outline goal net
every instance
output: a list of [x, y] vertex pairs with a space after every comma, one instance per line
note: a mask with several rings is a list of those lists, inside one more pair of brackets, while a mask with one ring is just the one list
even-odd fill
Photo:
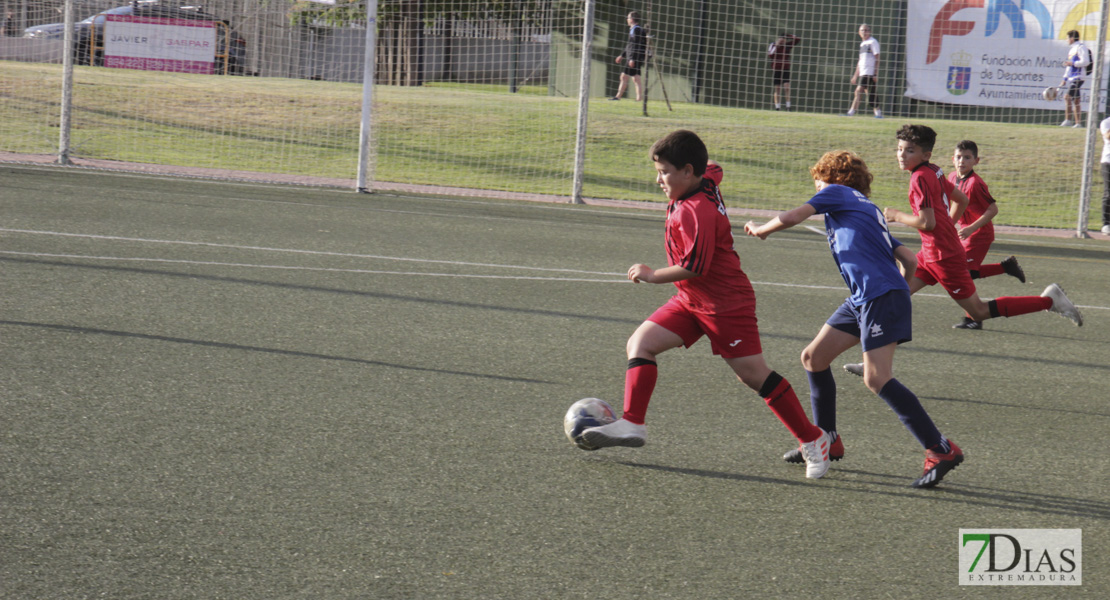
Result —
[[[808, 169], [826, 150], [849, 149], [861, 155], [874, 173], [873, 197], [881, 205], [905, 204], [907, 176], [894, 163], [895, 131], [904, 123], [926, 123], [939, 134], [931, 160], [950, 171], [954, 145], [965, 138], [977, 142], [982, 160], [978, 168], [1000, 205], [995, 223], [1057, 229], [1075, 228], [1083, 182], [1099, 191], [1097, 127], [1103, 105], [1090, 117], [1087, 112], [1098, 73], [1082, 70], [1079, 127], [1063, 127], [1068, 84], [1060, 86], [1073, 29], [1100, 65], [1104, 46], [1097, 39], [1100, 2], [1069, 0], [1016, 3], [881, 0], [712, 2], [708, 0], [598, 0], [588, 41], [583, 34], [588, 3], [581, 0], [379, 0], [375, 28], [367, 32], [367, 1], [213, 0], [200, 4], [141, 0], [74, 0], [74, 65], [68, 113], [63, 98], [64, 0], [0, 0], [0, 161], [49, 160], [58, 155], [62, 125], [68, 125], [68, 155], [76, 164], [272, 181], [351, 186], [363, 159], [375, 188], [457, 193], [571, 196], [583, 65], [588, 68], [582, 195], [591, 198], [662, 202], [647, 150], [658, 137], [680, 127], [698, 132], [726, 173], [722, 188], [732, 208], [778, 210], [795, 206], [813, 194]], [[375, 40], [369, 153], [359, 156], [367, 38]], [[1090, 203], [1089, 225], [1101, 226], [1098, 201]], [[1060, 89], [1057, 99], [1045, 99], [1045, 88]], [[627, 58], [644, 48], [639, 65]]]

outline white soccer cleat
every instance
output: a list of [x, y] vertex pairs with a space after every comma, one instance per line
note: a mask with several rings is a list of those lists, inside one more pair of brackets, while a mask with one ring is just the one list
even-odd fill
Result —
[[581, 434], [583, 441], [590, 446], [598, 448], [618, 446], [631, 447], [641, 447], [645, 444], [646, 434], [646, 426], [633, 423], [622, 418], [606, 425], [587, 429]]
[[829, 451], [832, 444], [832, 438], [829, 433], [822, 430], [821, 436], [809, 443], [803, 443], [800, 447], [801, 453], [806, 463], [806, 478], [816, 479], [822, 477], [828, 470], [831, 463], [830, 460]]
[[1049, 310], [1057, 313], [1071, 320], [1078, 326], [1082, 326], [1083, 322], [1082, 316], [1077, 308], [1058, 284], [1053, 283], [1048, 286], [1040, 296], [1052, 299], [1053, 303]]
[[1075, 123], [1069, 119], [1063, 121], [1060, 126], [1063, 127], [1070, 127], [1074, 125]]
[[862, 377], [864, 373], [864, 363], [850, 363], [843, 366], [844, 371], [860, 377]]

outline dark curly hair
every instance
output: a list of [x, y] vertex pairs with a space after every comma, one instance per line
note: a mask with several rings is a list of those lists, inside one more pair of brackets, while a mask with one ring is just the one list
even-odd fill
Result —
[[896, 132], [896, 139], [902, 141], [906, 141], [918, 146], [924, 152], [932, 152], [935, 145], [937, 134], [932, 128], [924, 125], [919, 125], [905, 124]]

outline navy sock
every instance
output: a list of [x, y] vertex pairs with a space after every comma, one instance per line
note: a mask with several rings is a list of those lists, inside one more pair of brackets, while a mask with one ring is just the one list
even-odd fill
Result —
[[827, 432], [836, 432], [836, 399], [837, 393], [831, 367], [819, 372], [806, 371], [811, 394], [811, 401], [812, 415], [814, 424]]
[[914, 393], [907, 388], [897, 380], [893, 378], [880, 390], [878, 396], [883, 399], [898, 416], [901, 421], [905, 426], [924, 448], [932, 448], [942, 443], [944, 439]]

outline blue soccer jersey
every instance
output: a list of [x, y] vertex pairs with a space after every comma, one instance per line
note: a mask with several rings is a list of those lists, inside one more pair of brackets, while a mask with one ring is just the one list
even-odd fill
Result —
[[852, 188], [836, 184], [825, 187], [808, 201], [818, 214], [823, 214], [830, 248], [834, 259], [851, 293], [848, 300], [854, 306], [860, 306], [893, 290], [909, 290], [908, 284], [896, 265], [894, 257], [894, 249], [902, 244], [890, 234], [882, 211], [860, 192]]

